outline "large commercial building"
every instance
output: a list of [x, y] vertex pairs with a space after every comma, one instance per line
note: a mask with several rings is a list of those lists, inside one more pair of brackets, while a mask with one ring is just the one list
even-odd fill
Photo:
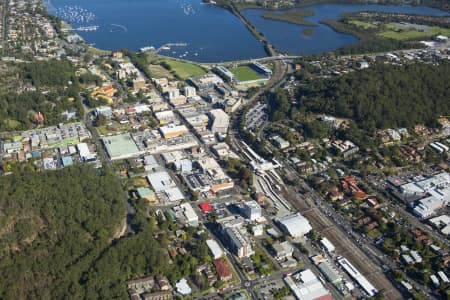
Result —
[[333, 298], [330, 292], [323, 286], [321, 282], [318, 278], [309, 268], [305, 270], [291, 276], [286, 277], [285, 281], [298, 300], [332, 300]]
[[219, 84], [223, 84], [223, 80], [218, 76], [214, 74], [210, 73], [207, 74], [190, 78], [190, 82], [200, 91], [202, 91], [214, 88], [215, 85]]
[[123, 134], [119, 135], [111, 136], [101, 138], [109, 156], [112, 160], [116, 160], [128, 158], [142, 154], [143, 152], [139, 151], [138, 147], [133, 139], [130, 134]]
[[403, 184], [397, 187], [393, 187], [397, 193], [395, 194], [405, 201], [410, 203], [414, 208], [414, 213], [420, 218], [427, 218], [433, 215], [437, 210], [446, 206], [450, 200], [450, 174], [446, 172], [442, 172], [432, 176], [426, 177], [419, 177], [408, 183]]
[[280, 225], [281, 229], [293, 237], [302, 237], [310, 231], [312, 230], [312, 228], [307, 219], [297, 212], [296, 214], [288, 215], [277, 219], [278, 224]]
[[214, 109], [209, 112], [209, 113], [211, 117], [211, 131], [214, 133], [219, 133], [226, 134], [229, 126], [229, 122], [230, 118], [228, 114], [223, 111], [222, 109]]
[[172, 188], [176, 187], [176, 185], [172, 178], [170, 176], [166, 171], [162, 171], [158, 172], [152, 173], [147, 176], [147, 179], [152, 186], [155, 191], [155, 192], [159, 192]]

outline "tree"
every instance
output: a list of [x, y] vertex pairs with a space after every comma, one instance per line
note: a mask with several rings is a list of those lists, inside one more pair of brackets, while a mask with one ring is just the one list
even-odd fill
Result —
[[107, 119], [103, 114], [99, 114], [97, 118], [95, 126], [96, 125], [98, 127], [106, 125], [107, 121]]

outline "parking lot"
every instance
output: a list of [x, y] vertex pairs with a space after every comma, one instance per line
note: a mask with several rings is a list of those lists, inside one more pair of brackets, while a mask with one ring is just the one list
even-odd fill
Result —
[[248, 111], [246, 115], [246, 124], [247, 130], [251, 130], [255, 129], [259, 127], [266, 121], [268, 116], [266, 112], [267, 104], [265, 104], [258, 102], [255, 106]]
[[[273, 295], [273, 291], [281, 289], [286, 286], [282, 279], [278, 279], [280, 280], [268, 281], [270, 282], [265, 282], [255, 287], [255, 290], [258, 297], [258, 299], [270, 300], [274, 299]], [[292, 296], [288, 297], [282, 298], [285, 299], [296, 299]]]

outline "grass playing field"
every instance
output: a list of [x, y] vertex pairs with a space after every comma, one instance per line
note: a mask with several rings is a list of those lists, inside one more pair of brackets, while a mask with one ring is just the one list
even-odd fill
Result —
[[248, 66], [246, 65], [244, 66], [239, 66], [235, 68], [230, 68], [229, 70], [236, 76], [237, 80], [241, 82], [245, 81], [256, 80], [263, 78], [262, 76]]
[[184, 80], [190, 77], [203, 75], [207, 73], [204, 69], [197, 65], [189, 63], [173, 60], [168, 59], [164, 59], [164, 61], [176, 75], [180, 78]]

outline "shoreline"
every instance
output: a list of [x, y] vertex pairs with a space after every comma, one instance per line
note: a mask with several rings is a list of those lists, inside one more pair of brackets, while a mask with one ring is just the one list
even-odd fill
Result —
[[[305, 2], [289, 8], [273, 9], [269, 9], [254, 5], [243, 5], [235, 4], [226, 0], [221, 1], [217, 1], [217, 3], [210, 3], [205, 0], [201, 0], [204, 2], [227, 10], [235, 16], [239, 18], [240, 22], [249, 30], [253, 37], [263, 44], [264, 50], [267, 55], [256, 58], [248, 59], [239, 59], [228, 61], [226, 62], [228, 63], [240, 61], [248, 61], [254, 59], [277, 56], [279, 52], [264, 35], [264, 33], [258, 31], [254, 25], [241, 12], [246, 9], [260, 9], [267, 10], [269, 14], [271, 11], [287, 11], [298, 8], [329, 3], [330, 4], [352, 4], [356, 5], [361, 4], [377, 4], [372, 2], [355, 0], [345, 0], [341, 1], [333, 0], [305, 0]], [[179, 58], [166, 55], [157, 54], [159, 57], [201, 65], [209, 65], [224, 62], [221, 60], [207, 61], [205, 62]], [[281, 22], [289, 23], [301, 26], [319, 26], [319, 24], [305, 24], [298, 22], [293, 22], [283, 18], [278, 19], [262, 16], [263, 18]], [[87, 51], [98, 53], [108, 53], [114, 51], [114, 50], [101, 49], [91, 45], [88, 41], [85, 41], [87, 47]], [[324, 55], [331, 52], [337, 53], [346, 46], [327, 51], [322, 51], [312, 55]], [[51, 4], [50, 0], [42, 0], [48, 15], [56, 16], [50, 13], [46, 4]], [[325, 22], [321, 21], [318, 23], [331, 27], [335, 32], [349, 34], [348, 32], [342, 32], [334, 28]], [[362, 37], [349, 33], [354, 37], [360, 41]], [[390, 1], [385, 1], [388, 3], [383, 3], [380, 5], [395, 5], [390, 3]], [[138, 50], [127, 49], [136, 53], [141, 52]], [[419, 6], [423, 4], [416, 5], [408, 4], [412, 6]], [[407, 5], [406, 3], [399, 5]], [[447, 12], [441, 8], [442, 11]], [[305, 17], [310, 15], [306, 14]], [[309, 12], [307, 9], [305, 12]]]
[[[441, 10], [450, 13], [450, 2], [446, 5], [441, 6], [437, 5], [433, 5], [433, 1], [430, 2], [426, 0], [422, 0], [420, 3], [405, 1], [401, 3], [391, 0], [372, 1], [368, 0], [305, 0], [301, 3], [298, 3], [292, 6], [275, 8], [273, 7], [266, 7], [258, 5], [252, 4], [238, 4], [234, 6], [240, 11], [250, 9], [261, 9], [269, 11], [283, 11], [300, 8], [305, 8], [317, 5], [326, 4], [364, 5], [372, 4], [385, 5], [394, 5], [399, 6], [403, 5], [418, 6], [425, 6]], [[224, 8], [231, 4], [229, 4], [228, 0], [216, 1], [215, 5], [211, 3], [207, 0], [201, 0], [205, 3], [207, 3]]]

